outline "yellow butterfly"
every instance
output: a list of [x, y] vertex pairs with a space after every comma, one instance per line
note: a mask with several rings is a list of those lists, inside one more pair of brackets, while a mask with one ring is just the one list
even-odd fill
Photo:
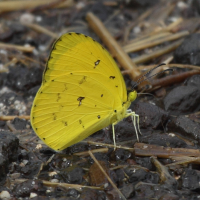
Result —
[[31, 123], [34, 130], [42, 141], [51, 148], [58, 151], [62, 150], [84, 139], [99, 130], [111, 124], [113, 128], [113, 137], [115, 146], [114, 125], [126, 117], [131, 116], [133, 121], [134, 126], [137, 134], [136, 121], [139, 123], [139, 116], [128, 109], [132, 101], [136, 100], [137, 94], [135, 90], [130, 92], [127, 97], [127, 92], [124, 80], [117, 65], [111, 56], [105, 48], [92, 38], [82, 34], [72, 32], [62, 35], [55, 43], [50, 54], [43, 76], [42, 84], [34, 100], [31, 112]]

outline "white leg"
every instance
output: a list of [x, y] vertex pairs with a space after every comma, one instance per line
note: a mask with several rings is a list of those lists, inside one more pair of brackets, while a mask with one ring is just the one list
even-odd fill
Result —
[[[128, 108], [126, 117], [131, 116], [132, 121], [135, 129], [136, 135], [138, 141], [139, 143], [139, 139], [138, 132], [139, 131], [140, 134], [142, 135], [142, 134], [139, 127], [139, 115], [135, 114], [136, 113], [131, 111], [133, 110], [129, 109]], [[136, 124], [137, 122], [137, 126], [136, 128]], [[138, 128], [138, 131], [137, 130]]]
[[139, 115], [135, 114], [135, 115], [137, 119], [137, 123], [138, 127], [137, 127], [139, 131], [140, 134], [142, 135], [142, 134], [140, 130], [139, 123]]
[[113, 122], [112, 126], [113, 136], [114, 147], [114, 151], [116, 149], [116, 145], [115, 136], [115, 131], [114, 126], [115, 124]]
[[130, 115], [135, 129], [136, 135], [138, 141], [139, 143], [139, 138], [136, 125], [136, 116], [134, 112], [132, 112], [131, 115]]

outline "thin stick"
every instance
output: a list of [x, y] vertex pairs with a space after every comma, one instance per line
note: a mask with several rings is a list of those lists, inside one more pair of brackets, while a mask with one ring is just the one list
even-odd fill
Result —
[[183, 22], [183, 18], [179, 17], [181, 18], [179, 18], [175, 21], [170, 24], [166, 27], [166, 30], [170, 31], [176, 27], [181, 23]]
[[156, 87], [157, 86], [162, 86], [162, 87], [177, 83], [184, 81], [185, 79], [194, 75], [199, 74], [200, 74], [200, 70], [190, 70], [192, 71], [183, 72], [181, 73], [168, 76], [165, 77], [160, 79], [155, 79], [151, 82], [152, 88]]
[[[87, 143], [93, 145], [103, 146], [108, 147], [114, 148], [116, 147], [114, 145], [110, 144], [103, 143], [90, 141], [83, 141], [81, 142]], [[134, 148], [126, 147], [121, 146], [117, 145], [116, 148], [119, 148], [129, 150], [133, 152], [134, 150]]]
[[[48, 181], [42, 180], [40, 180], [44, 185], [48, 187], [48, 186], [51, 187], [61, 187], [69, 189], [69, 188], [73, 188], [77, 190], [81, 191], [81, 188], [87, 188], [99, 190], [104, 190], [101, 187], [87, 186], [75, 184], [61, 183], [56, 183]], [[12, 182], [16, 183], [22, 183], [28, 180], [29, 179], [17, 179]]]
[[[170, 63], [172, 64], [167, 64], [167, 67], [174, 67], [186, 69], [186, 68], [191, 69], [193, 69], [200, 70], [200, 66], [186, 64], [182, 64]], [[155, 67], [156, 66], [158, 65], [149, 65], [147, 66], [138, 66], [138, 68], [142, 71], [151, 69]]]
[[176, 40], [182, 37], [184, 37], [190, 34], [189, 33], [188, 31], [183, 31], [172, 35], [168, 35], [165, 37], [160, 38], [152, 41], [153, 40], [148, 40], [147, 42], [147, 39], [144, 43], [136, 45], [137, 44], [132, 43], [127, 45], [123, 47], [124, 51], [128, 53], [137, 51], [145, 49], [151, 47], [158, 45], [165, 42]]
[[129, 45], [133, 45], [134, 44], [136, 46], [143, 45], [141, 44], [149, 43], [151, 41], [158, 39], [163, 38], [167, 36], [172, 35], [172, 33], [168, 32], [158, 32], [160, 33], [156, 33], [156, 34], [143, 37], [138, 37], [132, 40], [130, 40], [128, 45], [126, 45], [123, 46], [123, 48], [128, 47]]
[[177, 48], [182, 42], [183, 41], [182, 39], [180, 40], [175, 42], [159, 50], [153, 52], [149, 54], [140, 56], [136, 58], [132, 59], [133, 62], [137, 64], [141, 63], [146, 62], [162, 55], [170, 52]]
[[0, 116], [0, 120], [4, 121], [13, 120], [14, 118], [18, 118], [23, 119], [30, 120], [30, 116], [26, 115], [22, 115], [20, 116]]
[[44, 33], [45, 34], [53, 38], [57, 39], [59, 37], [58, 34], [55, 33], [37, 24], [29, 23], [21, 23], [24, 25], [38, 32]]
[[[102, 149], [97, 149], [91, 150], [91, 152], [96, 153], [107, 153], [108, 152], [108, 148], [100, 148]], [[73, 155], [80, 156], [88, 156], [89, 152], [88, 154], [88, 151], [84, 151], [84, 152], [73, 153]]]
[[14, 49], [25, 52], [30, 52], [31, 53], [35, 48], [36, 47], [28, 46], [27, 47], [25, 46], [16, 45], [12, 44], [0, 43], [0, 48], [13, 49]]
[[131, 74], [130, 75], [133, 79], [138, 76], [140, 75], [140, 73], [133, 62], [131, 60], [129, 56], [125, 53], [121, 47], [117, 42], [111, 35], [104, 25], [103, 24], [93, 13], [89, 12], [86, 17], [87, 20], [90, 26], [94, 31], [102, 40], [111, 52], [111, 53], [118, 61], [123, 68], [127, 70], [130, 70]]
[[[56, 0], [38, 0], [30, 1], [20, 0], [18, 1], [6, 1], [0, 2], [0, 13], [2, 12], [6, 12], [19, 10], [26, 9], [32, 9], [37, 7], [40, 6], [51, 3], [56, 2], [58, 1]], [[59, 4], [56, 6], [54, 7], [64, 7], [62, 6], [69, 7], [74, 5], [74, 4], [73, 0], [68, 0], [64, 2]]]
[[116, 188], [116, 190], [121, 197], [122, 199], [126, 200], [126, 199], [119, 189], [117, 187], [110, 178], [104, 170], [97, 160], [94, 156], [92, 152], [90, 151], [88, 151], [91, 157], [98, 166], [102, 172], [108, 180], [113, 187], [115, 190]]

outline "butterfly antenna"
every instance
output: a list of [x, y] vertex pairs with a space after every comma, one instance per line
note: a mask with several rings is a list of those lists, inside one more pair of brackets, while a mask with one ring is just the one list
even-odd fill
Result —
[[150, 93], [137, 93], [138, 95], [142, 94], [146, 95], [150, 95], [154, 97], [156, 96]]
[[151, 76], [146, 78], [147, 79], [144, 79], [137, 83], [132, 87], [132, 90], [138, 85], [145, 81], [150, 79], [155, 76], [163, 73], [167, 71], [173, 71], [173, 69], [171, 68], [169, 69], [167, 69], [157, 73]]
[[[146, 73], [139, 78], [133, 86], [131, 90], [132, 90], [136, 87], [142, 82], [148, 79], [147, 77], [147, 79], [143, 79], [143, 78], [148, 76], [152, 71], [161, 66], [166, 65], [165, 63], [162, 63], [157, 66], [151, 69]], [[150, 78], [158, 74], [158, 73], [154, 75], [150, 77], [148, 78]], [[141, 80], [142, 79], [144, 80]]]

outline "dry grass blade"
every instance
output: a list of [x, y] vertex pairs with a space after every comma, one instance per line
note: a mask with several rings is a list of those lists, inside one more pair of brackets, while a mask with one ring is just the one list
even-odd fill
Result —
[[[101, 187], [87, 186], [75, 184], [61, 183], [55, 183], [48, 181], [41, 180], [44, 185], [48, 187], [61, 187], [66, 188], [68, 189], [73, 188], [77, 190], [81, 191], [82, 188], [87, 188], [99, 190], [104, 190]], [[12, 182], [14, 183], [22, 183], [30, 179], [17, 179]]]
[[134, 148], [119, 146], [115, 146], [111, 144], [102, 143], [90, 141], [81, 141], [84, 142], [88, 144], [100, 146], [110, 147], [111, 148], [116, 148], [114, 147], [128, 150], [132, 152], [134, 151]]
[[133, 43], [126, 45], [123, 47], [124, 51], [128, 53], [137, 51], [145, 49], [151, 47], [161, 44], [165, 42], [176, 40], [182, 37], [184, 37], [190, 34], [189, 33], [188, 31], [183, 31], [175, 34], [169, 35], [168, 35], [158, 38], [155, 39], [150, 37], [149, 39], [145, 39], [145, 41], [142, 41], [141, 39], [140, 43], [137, 44]]
[[94, 156], [91, 151], [88, 151], [91, 157], [98, 166], [102, 172], [106, 177], [110, 183], [113, 187], [115, 190], [116, 188], [116, 190], [123, 200], [127, 200], [126, 199], [119, 189], [117, 187], [110, 178], [107, 174], [103, 169], [102, 167]]
[[55, 39], [57, 39], [59, 36], [55, 33], [54, 33], [47, 29], [37, 24], [29, 23], [24, 23], [22, 24], [38, 32], [43, 33]]
[[25, 46], [16, 45], [12, 44], [0, 43], [0, 48], [13, 49], [18, 50], [24, 52], [32, 53], [35, 48], [36, 47], [28, 46], [27, 47]]
[[[102, 149], [96, 149], [90, 151], [93, 153], [107, 153], [108, 152], [108, 148], [100, 148]], [[89, 152], [88, 154], [88, 151], [83, 151], [85, 152], [73, 153], [73, 155], [80, 156], [88, 156]]]
[[[39, 6], [43, 6], [47, 4], [54, 3], [52, 2], [57, 2], [57, 0], [37, 0], [31, 1], [20, 0], [16, 1], [6, 1], [0, 2], [0, 13], [5, 12], [21, 10], [26, 9], [31, 9], [35, 8]], [[65, 2], [61, 3], [57, 6], [54, 7], [69, 7], [74, 5], [74, 4], [73, 0], [66, 0]]]
[[159, 50], [153, 52], [146, 55], [143, 55], [133, 59], [131, 60], [136, 64], [137, 64], [141, 63], [146, 62], [162, 55], [170, 52], [174, 50], [181, 44], [183, 40], [181, 40], [183, 39], [179, 40]]
[[163, 158], [168, 158], [171, 156], [187, 156], [200, 157], [200, 151], [196, 149], [177, 148], [173, 148], [160, 146], [152, 145], [141, 143], [136, 143], [134, 147], [135, 149], [135, 155], [138, 156], [155, 156]]
[[0, 120], [5, 121], [9, 120], [13, 120], [14, 118], [18, 118], [23, 119], [30, 120], [30, 116], [28, 115], [23, 115], [19, 116], [0, 116]]

